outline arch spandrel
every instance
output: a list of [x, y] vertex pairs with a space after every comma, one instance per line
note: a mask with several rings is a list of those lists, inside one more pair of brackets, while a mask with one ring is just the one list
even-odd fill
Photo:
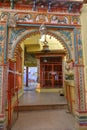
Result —
[[[9, 47], [9, 56], [10, 60], [12, 58], [14, 58], [14, 53], [17, 46], [18, 45], [22, 43], [25, 39], [31, 37], [31, 36], [39, 34], [39, 29], [29, 29], [31, 30], [27, 29], [23, 29], [19, 30], [13, 31], [12, 32], [9, 38], [10, 41], [9, 44], [10, 42]], [[47, 35], [51, 35], [49, 36], [53, 37], [59, 41], [64, 48], [64, 49], [68, 55], [68, 58], [71, 59], [73, 58], [73, 52], [71, 51], [72, 47], [71, 42], [72, 44], [72, 39], [68, 39], [70, 38], [66, 35], [62, 33], [60, 32], [62, 31], [56, 30], [57, 31], [49, 30], [48, 29]], [[71, 34], [71, 32], [67, 31], [67, 34], [68, 32], [70, 36]]]

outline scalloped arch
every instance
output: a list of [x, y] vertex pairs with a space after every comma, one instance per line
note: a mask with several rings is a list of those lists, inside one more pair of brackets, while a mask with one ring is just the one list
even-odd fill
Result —
[[[30, 31], [29, 31], [21, 35], [18, 39], [17, 41], [16, 39], [14, 46], [12, 47], [11, 54], [12, 58], [14, 58], [14, 54], [16, 49], [19, 44], [21, 44], [21, 42], [25, 40], [27, 38], [32, 37], [30, 36], [39, 34], [39, 30], [32, 30]], [[73, 58], [72, 57], [71, 52], [69, 47], [65, 41], [62, 37], [63, 36], [60, 36], [51, 31], [48, 31], [47, 34], [53, 37], [59, 41], [60, 41], [60, 42], [63, 46], [66, 52], [69, 59]]]

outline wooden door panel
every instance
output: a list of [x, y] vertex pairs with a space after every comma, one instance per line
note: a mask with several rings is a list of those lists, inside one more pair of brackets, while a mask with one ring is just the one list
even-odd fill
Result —
[[61, 88], [63, 84], [62, 71], [62, 61], [60, 57], [60, 63], [59, 60], [58, 62], [56, 58], [52, 58], [51, 60], [51, 57], [49, 61], [48, 59], [48, 62], [44, 63], [43, 60], [41, 60], [40, 69], [41, 67], [40, 72], [40, 79], [41, 87], [44, 88]]

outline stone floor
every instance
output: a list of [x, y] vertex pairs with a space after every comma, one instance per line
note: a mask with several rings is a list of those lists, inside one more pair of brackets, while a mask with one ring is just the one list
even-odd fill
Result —
[[37, 84], [39, 83], [36, 82], [32, 82], [28, 83], [28, 84], [27, 88], [25, 85], [24, 90], [25, 91], [31, 91], [36, 89], [37, 88]]
[[41, 110], [43, 111], [32, 111], [19, 113], [19, 117], [15, 124], [13, 125], [12, 130], [75, 130], [75, 121], [73, 116], [69, 113], [67, 113], [67, 110], [43, 110], [45, 111]]
[[[71, 115], [71, 113], [66, 109], [63, 109], [59, 110], [48, 110], [32, 111], [20, 112], [19, 114], [19, 118], [17, 120], [14, 124], [12, 128], [12, 130], [75, 130], [75, 120], [73, 115]], [[38, 105], [51, 104], [60, 104], [67, 103], [67, 102], [64, 96], [61, 96], [57, 93], [40, 93], [33, 91], [24, 91], [24, 95], [20, 98], [19, 103], [19, 105], [36, 105], [34, 104]]]
[[25, 91], [23, 95], [20, 99], [19, 101], [19, 105], [42, 105], [46, 104], [44, 105], [51, 104], [67, 104], [67, 102], [64, 96], [60, 96], [59, 93], [55, 92], [54, 93], [52, 92], [48, 92], [44, 93], [46, 92], [39, 93], [35, 91]]

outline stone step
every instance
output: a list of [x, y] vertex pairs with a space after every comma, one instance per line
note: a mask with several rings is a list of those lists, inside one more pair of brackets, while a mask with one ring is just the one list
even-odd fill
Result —
[[31, 111], [44, 110], [58, 109], [68, 109], [68, 105], [66, 104], [48, 104], [50, 105], [46, 104], [48, 105], [28, 105], [24, 106], [26, 105], [20, 105], [22, 106], [15, 107], [15, 111], [17, 111], [18, 109], [19, 112], [24, 111]]

